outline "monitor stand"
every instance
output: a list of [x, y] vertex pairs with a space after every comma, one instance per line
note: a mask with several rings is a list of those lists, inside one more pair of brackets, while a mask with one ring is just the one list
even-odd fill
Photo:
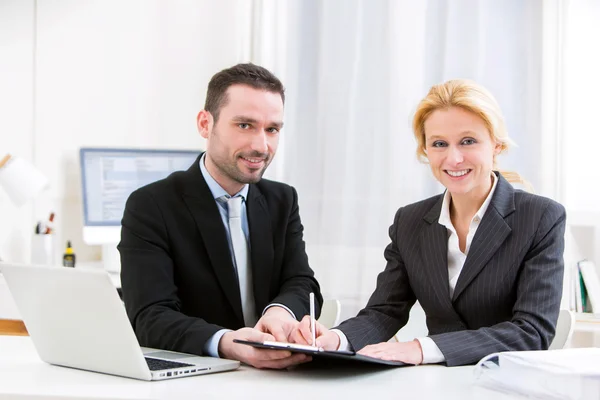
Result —
[[120, 259], [120, 255], [117, 249], [117, 243], [113, 243], [109, 244], [102, 244], [102, 262], [105, 270], [113, 274], [119, 274], [121, 269]]

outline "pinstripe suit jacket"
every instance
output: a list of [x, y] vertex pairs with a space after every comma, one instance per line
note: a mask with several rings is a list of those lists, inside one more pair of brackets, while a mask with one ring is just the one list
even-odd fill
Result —
[[498, 351], [547, 349], [554, 335], [562, 293], [564, 236], [566, 214], [563, 206], [549, 199], [515, 189], [500, 175], [496, 190], [475, 235], [452, 297], [450, 297], [447, 256], [448, 230], [438, 223], [443, 197], [439, 195], [399, 209], [389, 232], [391, 240], [384, 253], [387, 263], [385, 270], [378, 275], [377, 286], [366, 307], [357, 316], [346, 321], [338, 327], [346, 336], [354, 349], [389, 340], [408, 320], [410, 309], [417, 299], [425, 311], [429, 334], [444, 355], [448, 366], [452, 366], [475, 363], [486, 355]]

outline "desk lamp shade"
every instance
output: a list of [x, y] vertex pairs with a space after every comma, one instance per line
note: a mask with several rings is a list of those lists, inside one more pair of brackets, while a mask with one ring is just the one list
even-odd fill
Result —
[[32, 199], [43, 189], [49, 184], [46, 177], [31, 164], [24, 160], [8, 154], [0, 159], [0, 184], [4, 189], [13, 203], [17, 206], [23, 205], [27, 201]]

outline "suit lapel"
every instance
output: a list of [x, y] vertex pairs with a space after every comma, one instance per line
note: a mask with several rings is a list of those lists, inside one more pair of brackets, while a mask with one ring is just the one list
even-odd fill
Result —
[[448, 233], [446, 227], [438, 223], [438, 221], [443, 200], [443, 195], [439, 199], [429, 212], [424, 216], [424, 220], [429, 223], [421, 230], [420, 239], [420, 247], [424, 268], [429, 278], [432, 288], [436, 295], [440, 304], [448, 311], [454, 312], [450, 299], [448, 275], [448, 262], [447, 258], [448, 248]]
[[199, 168], [199, 158], [186, 173], [186, 182], [183, 189], [184, 193], [183, 199], [192, 214], [205, 246], [213, 269], [219, 283], [239, 320], [243, 322], [242, 308], [238, 282], [228, 244], [226, 231], [217, 205], [209, 188]]
[[460, 273], [455, 289], [452, 300], [455, 301], [458, 297], [488, 263], [488, 262], [512, 231], [511, 227], [505, 222], [505, 217], [512, 213], [515, 209], [514, 200], [514, 188], [498, 173], [498, 181], [496, 189], [486, 212], [476, 232], [472, 242], [464, 265]]
[[273, 240], [273, 236], [271, 226], [271, 219], [265, 199], [256, 185], [250, 185], [248, 196], [247, 210], [248, 218], [250, 240], [251, 256], [251, 264], [253, 279], [254, 294], [257, 312], [260, 312], [269, 303], [269, 290], [272, 273], [274, 255]]

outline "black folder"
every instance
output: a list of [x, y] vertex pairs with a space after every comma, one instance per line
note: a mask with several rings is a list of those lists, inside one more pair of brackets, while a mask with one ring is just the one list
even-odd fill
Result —
[[349, 362], [356, 362], [377, 364], [394, 367], [409, 366], [413, 365], [398, 361], [390, 361], [362, 355], [356, 353], [352, 351], [339, 350], [331, 351], [320, 349], [315, 347], [290, 343], [278, 342], [257, 342], [234, 339], [234, 342], [251, 346], [258, 348], [278, 350], [286, 350], [295, 353], [304, 353], [312, 356], [314, 360], [325, 359], [341, 361], [345, 360]]

